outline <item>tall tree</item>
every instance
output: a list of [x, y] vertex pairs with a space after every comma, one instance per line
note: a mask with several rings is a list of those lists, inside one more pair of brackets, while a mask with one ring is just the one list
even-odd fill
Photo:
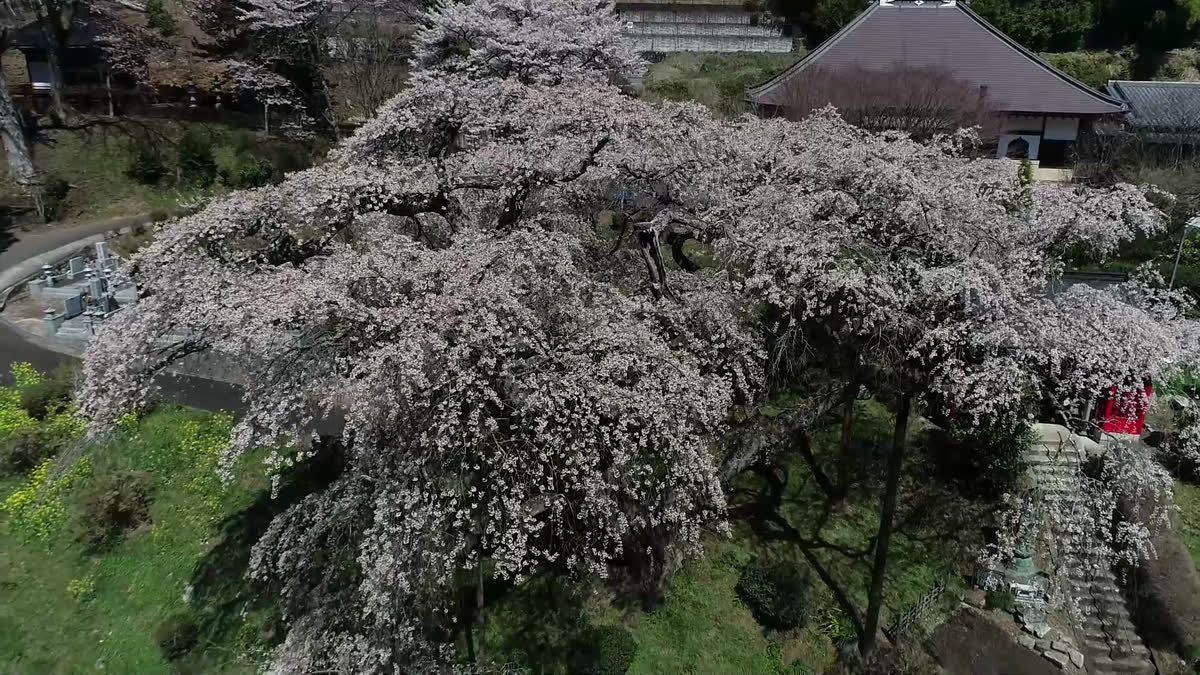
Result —
[[[642, 67], [609, 6], [589, 0], [479, 0], [435, 9], [418, 37], [413, 82], [319, 166], [266, 189], [235, 194], [169, 226], [131, 265], [143, 299], [104, 325], [86, 353], [80, 407], [98, 434], [146, 400], [155, 374], [190, 353], [209, 352], [244, 373], [248, 411], [235, 429], [226, 465], [254, 446], [278, 448], [267, 463], [276, 470], [311, 456], [317, 419], [340, 413], [342, 468], [330, 484], [279, 515], [253, 550], [252, 573], [278, 592], [289, 633], [274, 655], [274, 672], [450, 671], [445, 618], [460, 576], [520, 580], [547, 568], [599, 576], [620, 561], [635, 569], [647, 607], [657, 603], [681, 558], [699, 553], [704, 531], [725, 531], [723, 479], [745, 466], [744, 454], [721, 449], [736, 411], [762, 403], [769, 346], [791, 341], [794, 372], [808, 375], [820, 357], [817, 338], [844, 339], [862, 347], [856, 374], [900, 400], [865, 626], [879, 621], [907, 420], [932, 392], [978, 419], [1041, 392], [1069, 402], [1093, 395], [1096, 385], [1180, 359], [1189, 346], [1175, 321], [1116, 298], [1101, 305], [1048, 299], [1041, 293], [1059, 247], [1082, 242], [1102, 249], [1157, 225], [1156, 213], [1134, 188], [1049, 187], [1032, 199], [1010, 163], [964, 158], [965, 133], [923, 145], [901, 134], [869, 135], [825, 110], [799, 123], [782, 120], [719, 120], [695, 104], [653, 104], [626, 96], [616, 87]], [[1104, 318], [1140, 325], [1116, 349], [1057, 336], [1056, 327]], [[693, 240], [714, 247], [717, 263], [706, 268], [688, 257]], [[833, 373], [832, 408], [849, 382], [838, 360], [825, 361]], [[870, 652], [875, 636], [864, 628], [861, 649]], [[597, 223], [615, 209], [617, 230]]]
[[[27, 130], [22, 118], [11, 97], [3, 72], [0, 70], [0, 139], [3, 143], [7, 159], [9, 175], [20, 185], [27, 185], [34, 181], [35, 172], [31, 150], [27, 135]], [[11, 30], [5, 27], [0, 27], [0, 55], [8, 49]]]

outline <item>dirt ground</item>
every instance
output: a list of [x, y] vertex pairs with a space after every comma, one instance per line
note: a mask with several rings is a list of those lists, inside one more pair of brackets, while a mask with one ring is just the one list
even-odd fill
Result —
[[1034, 652], [1019, 645], [1012, 633], [992, 619], [986, 612], [966, 606], [948, 619], [929, 640], [928, 648], [948, 675], [1063, 675], [1061, 671], [1048, 661]]

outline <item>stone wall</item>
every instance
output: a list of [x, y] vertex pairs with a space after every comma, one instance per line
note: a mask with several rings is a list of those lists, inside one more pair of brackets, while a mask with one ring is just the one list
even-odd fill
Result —
[[773, 25], [760, 25], [756, 23], [755, 15], [745, 10], [740, 2], [728, 2], [711, 0], [707, 2], [660, 2], [618, 3], [617, 12], [626, 25], [626, 33], [639, 51], [648, 52], [770, 52], [785, 53], [792, 50], [792, 39], [783, 36], [781, 27]]

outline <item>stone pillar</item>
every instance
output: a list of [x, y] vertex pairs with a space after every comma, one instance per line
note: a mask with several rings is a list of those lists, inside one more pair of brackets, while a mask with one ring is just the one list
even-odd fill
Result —
[[63, 322], [63, 315], [57, 313], [52, 309], [48, 308], [44, 310], [44, 317], [43, 317], [45, 333], [47, 337], [52, 337], [57, 333]]

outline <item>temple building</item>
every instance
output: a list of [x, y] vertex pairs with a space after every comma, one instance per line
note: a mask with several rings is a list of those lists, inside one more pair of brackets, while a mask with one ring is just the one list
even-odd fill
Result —
[[920, 107], [927, 116], [934, 110], [951, 120], [943, 108], [986, 110], [988, 118], [994, 122], [984, 135], [995, 140], [995, 156], [1040, 160], [1042, 166], [1065, 166], [1069, 161], [1071, 146], [1098, 120], [1123, 116], [1127, 109], [1125, 102], [1096, 90], [1055, 68], [1001, 32], [969, 8], [966, 2], [953, 0], [876, 0], [858, 17], [786, 71], [745, 93], [749, 107], [765, 114], [785, 114], [801, 101], [807, 110], [829, 103], [843, 109], [846, 101], [858, 98], [858, 105], [882, 111], [880, 124]]

